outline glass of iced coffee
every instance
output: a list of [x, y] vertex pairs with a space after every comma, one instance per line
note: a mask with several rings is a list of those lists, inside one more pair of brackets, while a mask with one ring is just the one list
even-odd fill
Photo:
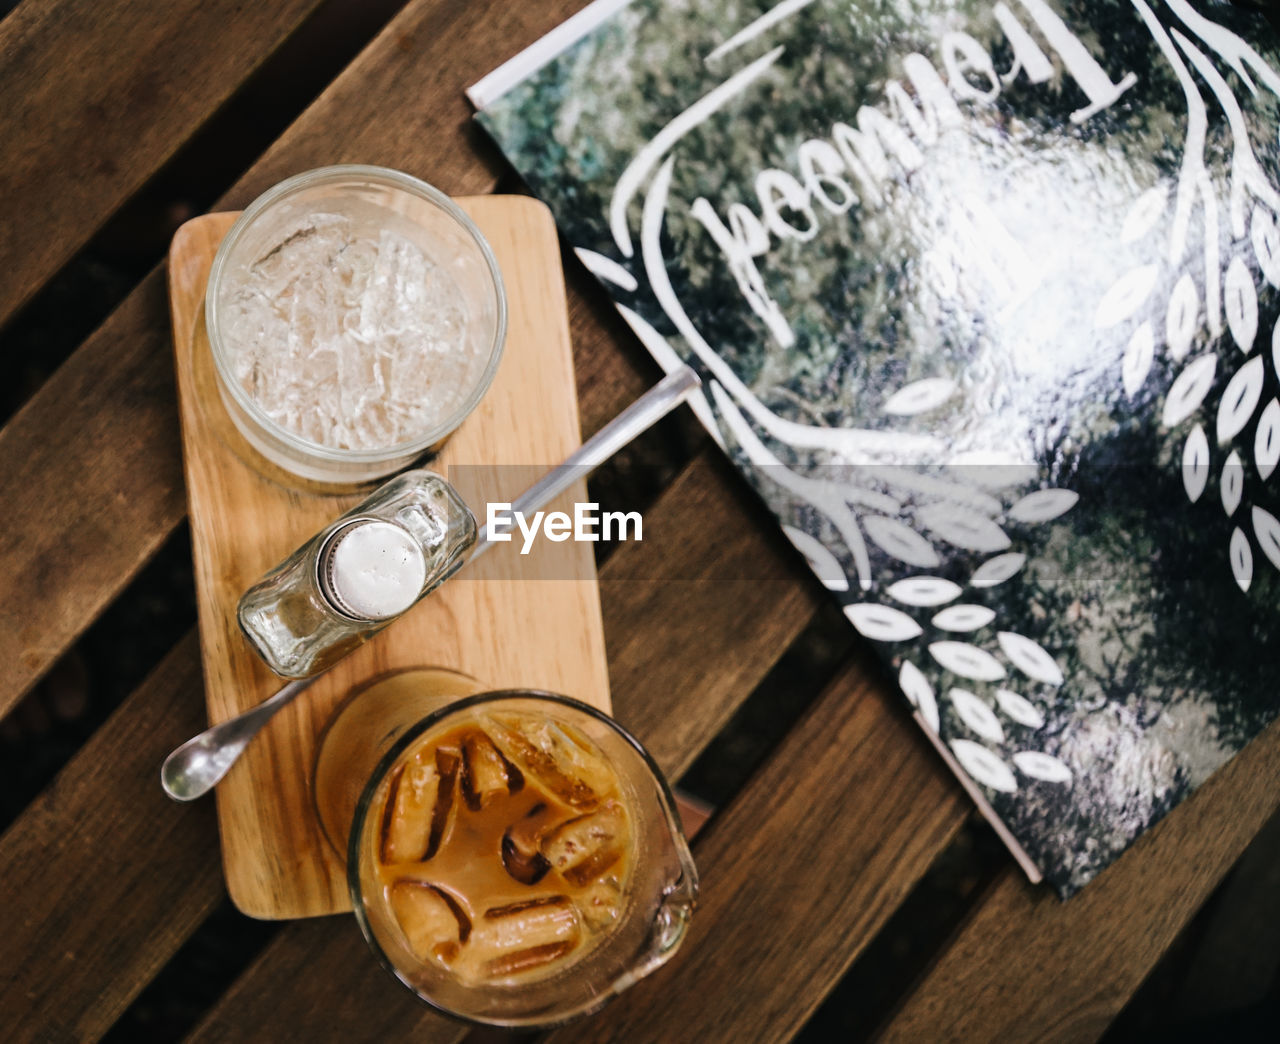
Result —
[[432, 668], [391, 675], [351, 698], [325, 733], [317, 762], [314, 794], [327, 838], [346, 855], [349, 887], [361, 928], [379, 960], [418, 996], [446, 1014], [484, 1024], [542, 1028], [591, 1011], [668, 960], [682, 940], [697, 892], [697, 876], [668, 787], [645, 749], [605, 713], [573, 699], [528, 689], [484, 692], [478, 681]]

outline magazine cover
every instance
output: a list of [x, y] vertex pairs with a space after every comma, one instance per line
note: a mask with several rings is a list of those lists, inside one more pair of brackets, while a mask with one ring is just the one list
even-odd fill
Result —
[[1028, 868], [1067, 896], [1088, 881], [1275, 718], [1280, 554], [1280, 336], [1280, 172], [1277, 168], [1280, 51], [1263, 19], [1232, 5], [1171, 0], [633, 0], [602, 0], [472, 88], [481, 123], [556, 216], [563, 234], [661, 365], [688, 360], [706, 381], [698, 415], [765, 501], [855, 627], [890, 661], [917, 719]]

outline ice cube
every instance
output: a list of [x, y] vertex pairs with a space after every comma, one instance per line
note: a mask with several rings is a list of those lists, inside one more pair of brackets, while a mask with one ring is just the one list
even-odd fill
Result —
[[540, 851], [554, 869], [574, 885], [583, 885], [604, 873], [622, 857], [626, 841], [627, 827], [626, 815], [621, 805], [615, 801], [607, 801], [596, 811], [571, 820], [547, 834], [540, 847]]
[[435, 759], [436, 768], [441, 780], [431, 824], [431, 835], [426, 858], [430, 858], [434, 855], [447, 831], [454, 805], [454, 793], [457, 786], [462, 761], [460, 751], [450, 747], [441, 747], [436, 750]]
[[610, 767], [585, 740], [555, 721], [502, 714], [485, 721], [489, 734], [504, 755], [529, 775], [535, 778], [552, 794], [576, 808], [591, 809], [606, 795], [616, 788], [616, 779]]
[[484, 976], [489, 979], [500, 979], [548, 965], [571, 952], [576, 944], [571, 941], [564, 941], [527, 948], [490, 959], [483, 964]]
[[448, 962], [457, 956], [460, 943], [466, 941], [470, 933], [470, 926], [460, 908], [437, 887], [428, 882], [411, 879], [401, 879], [391, 887], [391, 903], [393, 912], [411, 950], [421, 961], [436, 957]]
[[612, 926], [618, 919], [622, 910], [622, 901], [621, 886], [617, 876], [613, 874], [608, 874], [589, 885], [580, 892], [575, 897], [582, 920], [591, 931], [600, 932]]
[[501, 851], [504, 866], [512, 877], [522, 883], [531, 885], [537, 883], [548, 871], [550, 864], [540, 851], [542, 836], [553, 827], [561, 817], [557, 810], [545, 803], [538, 803], [523, 817], [507, 829], [503, 837]]
[[227, 329], [235, 376], [270, 417], [290, 430], [336, 448], [379, 449], [411, 440], [447, 416], [476, 381], [486, 359], [469, 341], [457, 284], [410, 239], [352, 214], [310, 214], [287, 226], [260, 258], [237, 273], [240, 282], [229, 290]]
[[518, 791], [524, 780], [512, 765], [509, 773], [507, 763], [491, 740], [484, 732], [477, 730], [467, 734], [462, 741], [464, 768], [462, 779], [464, 796], [470, 809], [479, 810], [491, 802], [500, 793]]
[[497, 978], [544, 965], [570, 952], [580, 942], [581, 930], [577, 910], [565, 895], [551, 895], [487, 910], [475, 923], [468, 942], [468, 962], [486, 977]]
[[429, 846], [439, 790], [440, 776], [433, 757], [429, 762], [423, 762], [423, 755], [418, 755], [402, 765], [392, 782], [383, 822], [381, 860], [385, 865], [419, 861], [425, 858]]

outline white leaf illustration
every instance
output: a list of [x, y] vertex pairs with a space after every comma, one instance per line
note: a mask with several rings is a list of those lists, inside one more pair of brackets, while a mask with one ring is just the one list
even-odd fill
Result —
[[930, 543], [912, 529], [899, 521], [881, 515], [870, 515], [862, 519], [863, 527], [869, 539], [885, 552], [895, 558], [908, 564], [924, 568], [932, 568], [941, 564], [941, 559]]
[[1003, 712], [1017, 723], [1034, 728], [1038, 728], [1044, 724], [1044, 717], [1038, 708], [1023, 696], [1009, 689], [999, 688], [996, 692], [996, 700]]
[[1244, 477], [1244, 465], [1237, 452], [1232, 450], [1223, 466], [1220, 479], [1221, 497], [1224, 510], [1228, 517], [1232, 516], [1242, 500]]
[[1026, 523], [1041, 523], [1060, 516], [1070, 510], [1079, 500], [1078, 493], [1065, 489], [1049, 488], [1033, 492], [1020, 499], [1008, 510], [1008, 516], [1015, 521]]
[[1017, 552], [1008, 552], [989, 559], [976, 569], [970, 580], [971, 585], [978, 588], [986, 588], [996, 586], [1004, 582], [1021, 570], [1027, 560], [1025, 554]]
[[929, 683], [929, 679], [924, 677], [924, 672], [909, 660], [902, 660], [902, 666], [897, 675], [897, 683], [912, 706], [920, 706], [920, 694], [928, 689], [929, 695], [933, 696], [933, 687]]
[[1197, 358], [1185, 366], [1167, 393], [1162, 419], [1164, 426], [1171, 428], [1179, 424], [1193, 413], [1201, 404], [1211, 388], [1217, 365], [1217, 357], [1213, 354], [1207, 354]]
[[1168, 195], [1167, 188], [1161, 184], [1143, 193], [1131, 207], [1123, 223], [1121, 237], [1123, 243], [1131, 243], [1141, 238], [1152, 229], [1164, 211]]
[[1229, 546], [1229, 558], [1233, 575], [1238, 585], [1242, 591], [1247, 592], [1251, 583], [1253, 568], [1253, 558], [1248, 539], [1239, 527], [1235, 527], [1232, 533]]
[[995, 617], [995, 611], [985, 606], [970, 604], [964, 604], [950, 607], [936, 614], [932, 620], [933, 625], [941, 629], [956, 632], [968, 632], [980, 629], [990, 623]]
[[899, 675], [899, 684], [904, 694], [913, 706], [918, 706], [920, 692], [924, 689], [933, 690], [922, 672], [909, 660], [904, 660]]
[[1190, 433], [1185, 443], [1182, 458], [1182, 475], [1187, 496], [1192, 503], [1196, 502], [1202, 494], [1209, 478], [1210, 462], [1210, 453], [1207, 438], [1202, 427], [1197, 423]]
[[1227, 269], [1224, 281], [1224, 302], [1228, 326], [1238, 348], [1246, 355], [1252, 351], [1258, 324], [1258, 306], [1256, 289], [1252, 276], [1243, 260], [1238, 256], [1233, 258]]
[[927, 378], [907, 385], [898, 390], [884, 403], [883, 410], [887, 414], [904, 416], [915, 415], [934, 409], [947, 400], [956, 390], [955, 382], [946, 378]]
[[638, 284], [636, 278], [625, 268], [617, 262], [608, 257], [584, 248], [576, 248], [575, 253], [586, 268], [599, 278], [616, 285], [629, 292], [637, 289]]
[[886, 593], [897, 601], [913, 606], [928, 607], [940, 605], [953, 600], [962, 593], [962, 589], [954, 583], [943, 578], [928, 576], [914, 576], [898, 581], [888, 587]]
[[940, 641], [929, 644], [928, 648], [931, 655], [942, 667], [960, 676], [979, 681], [995, 681], [1004, 678], [1006, 673], [1004, 667], [988, 652], [970, 644], [956, 641]]
[[1026, 775], [1036, 779], [1048, 782], [1069, 782], [1073, 778], [1070, 769], [1059, 759], [1043, 752], [1035, 751], [1025, 751], [1014, 754], [1012, 758], [1017, 768]]
[[959, 688], [952, 688], [948, 694], [954, 708], [963, 722], [977, 734], [994, 742], [1003, 742], [1004, 738], [1003, 728], [994, 712], [986, 703], [973, 693]]
[[1252, 510], [1252, 519], [1255, 536], [1263, 553], [1277, 569], [1280, 569], [1280, 521], [1264, 509], [1254, 506]]
[[875, 603], [857, 603], [843, 607], [845, 614], [857, 630], [866, 637], [878, 641], [901, 641], [919, 636], [923, 629], [909, 616], [898, 610]]
[[847, 591], [849, 587], [848, 576], [833, 554], [809, 533], [791, 526], [783, 525], [783, 531], [808, 562], [811, 568], [820, 581], [829, 591]]
[[933, 688], [923, 674], [912, 662], [905, 660], [900, 670], [899, 683], [908, 699], [919, 711], [921, 716], [932, 731], [936, 734], [939, 729], [939, 715]]
[[1060, 668], [1052, 656], [1034, 641], [1020, 634], [1005, 631], [998, 633], [997, 638], [1004, 653], [1017, 668], [1032, 679], [1056, 686], [1063, 684], [1064, 678]]
[[978, 551], [1002, 551], [1009, 547], [1011, 540], [998, 525], [984, 516], [949, 502], [936, 502], [917, 509], [917, 518], [923, 526], [950, 544], [964, 549]]
[[1199, 298], [1195, 284], [1190, 274], [1184, 274], [1178, 281], [1171, 293], [1166, 315], [1166, 344], [1173, 359], [1178, 362], [1185, 357], [1191, 346], [1198, 323]]
[[1268, 208], [1258, 203], [1253, 210], [1250, 233], [1252, 243], [1259, 268], [1267, 282], [1274, 287], [1280, 287], [1280, 231]]
[[1134, 332], [1127, 347], [1122, 366], [1122, 376], [1124, 388], [1128, 398], [1132, 399], [1144, 384], [1149, 373], [1154, 357], [1154, 336], [1149, 322], [1143, 322]]
[[966, 773], [976, 782], [998, 791], [1011, 793], [1017, 790], [1017, 781], [1012, 771], [997, 755], [984, 745], [965, 739], [952, 740], [949, 744], [957, 760]]
[[1135, 314], [1147, 300], [1155, 286], [1158, 273], [1158, 267], [1153, 264], [1137, 267], [1127, 272], [1104, 294], [1097, 308], [1094, 321], [1095, 327], [1105, 329], [1120, 323]]
[[1280, 461], [1280, 401], [1273, 398], [1263, 410], [1255, 433], [1254, 452], [1254, 463], [1262, 480], [1268, 479]]
[[1248, 422], [1261, 396], [1265, 377], [1263, 358], [1259, 356], [1246, 361], [1232, 377], [1220, 399], [1217, 417], [1216, 436], [1219, 444], [1224, 444], [1241, 431]]

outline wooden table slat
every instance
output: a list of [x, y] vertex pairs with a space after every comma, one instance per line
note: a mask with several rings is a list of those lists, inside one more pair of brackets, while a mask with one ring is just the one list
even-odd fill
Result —
[[469, 1033], [464, 1025], [430, 1012], [379, 965], [370, 952], [352, 915], [342, 915], [296, 922], [281, 931], [187, 1038], [188, 1042], [239, 1044], [245, 1041], [413, 1041], [417, 1044], [456, 1044]]
[[202, 724], [199, 659], [194, 631], [186, 637], [92, 737], [53, 782], [0, 839], [0, 878], [6, 885], [4, 945], [0, 950], [0, 1022], [5, 1040], [90, 1040], [99, 1037], [220, 901], [223, 891], [212, 803], [179, 810], [159, 790], [158, 767], [165, 753]]
[[143, 0], [103, 3], [92, 0], [43, 0], [20, 4], [0, 25], [0, 136], [6, 148], [0, 188], [6, 214], [6, 231], [0, 238], [0, 324], [4, 322], [102, 226], [237, 88], [315, 9], [321, 0], [286, 0], [247, 5], [236, 0], [175, 0], [160, 4]]
[[51, 377], [0, 434], [0, 499], [7, 507], [8, 523], [0, 532], [0, 557], [6, 565], [0, 584], [0, 661], [8, 666], [0, 677], [0, 717], [52, 665], [145, 563], [184, 517], [186, 509], [169, 333], [161, 323], [167, 309], [163, 279], [157, 271], [146, 279], [96, 333]]
[[886, 1029], [885, 1040], [909, 1042], [925, 1039], [980, 1041], [1078, 1041], [1097, 1039], [1280, 804], [1280, 724], [1274, 724], [1074, 898], [1064, 903], [1046, 889], [1032, 887], [1012, 866], [997, 880]]

